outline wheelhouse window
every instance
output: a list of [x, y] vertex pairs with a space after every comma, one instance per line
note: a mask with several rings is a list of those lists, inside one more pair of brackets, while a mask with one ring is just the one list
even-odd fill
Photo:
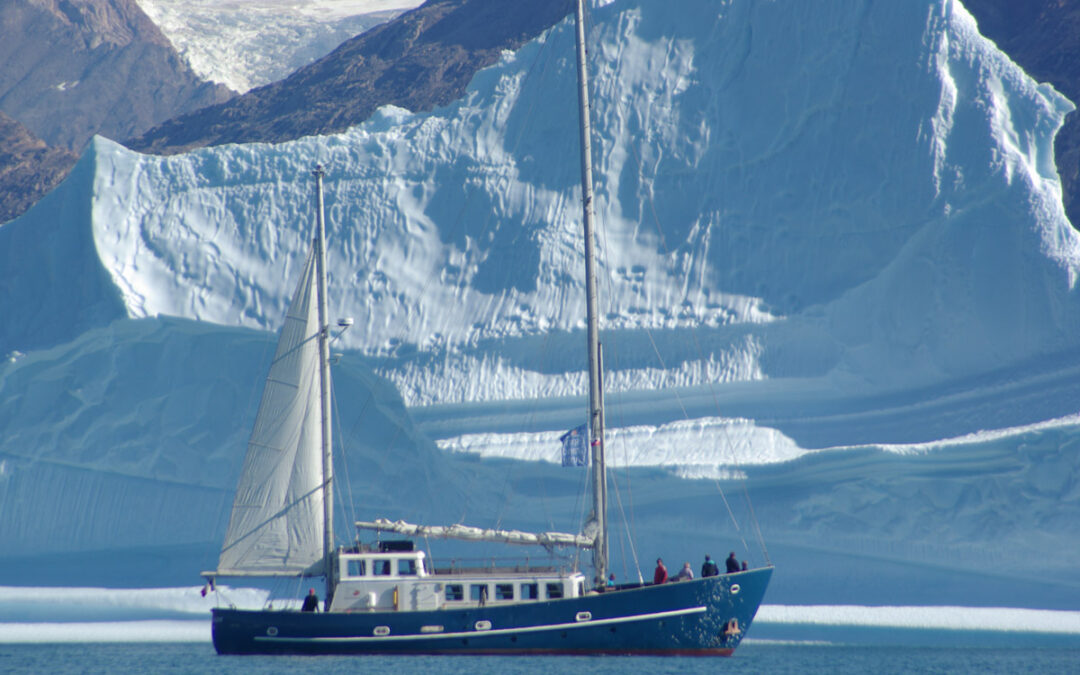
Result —
[[374, 574], [377, 576], [391, 576], [391, 565], [390, 560], [376, 560], [374, 563]]
[[365, 575], [365, 570], [366, 566], [364, 560], [348, 560], [348, 566], [347, 575], [350, 577], [361, 577]]
[[563, 590], [563, 585], [560, 583], [546, 583], [546, 597], [550, 599], [556, 599], [563, 598], [564, 595]]
[[521, 598], [525, 600], [535, 600], [539, 599], [539, 585], [536, 583], [523, 583], [521, 586]]
[[487, 600], [488, 594], [488, 588], [486, 584], [470, 584], [470, 600], [477, 602], [482, 602]]
[[416, 575], [416, 559], [398, 559], [398, 576], [412, 576]]
[[445, 596], [446, 600], [451, 602], [458, 601], [462, 601], [464, 598], [463, 586], [459, 584], [447, 584], [445, 587]]
[[514, 588], [513, 584], [496, 584], [495, 589], [495, 596], [496, 600], [514, 600]]

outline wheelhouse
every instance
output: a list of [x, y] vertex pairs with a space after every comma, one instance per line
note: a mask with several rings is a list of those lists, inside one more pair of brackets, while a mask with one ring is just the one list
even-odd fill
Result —
[[357, 550], [340, 551], [335, 558], [335, 591], [330, 607], [331, 612], [384, 611], [415, 611], [531, 603], [580, 597], [586, 594], [584, 575], [579, 572], [565, 572], [552, 567], [542, 567], [520, 564], [503, 566], [465, 567], [454, 565], [443, 568], [434, 568], [424, 551], [414, 550], [411, 542], [381, 542], [376, 550]]

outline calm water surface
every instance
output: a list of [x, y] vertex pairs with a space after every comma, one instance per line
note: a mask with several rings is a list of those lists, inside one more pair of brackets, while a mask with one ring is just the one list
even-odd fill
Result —
[[160, 673], [223, 674], [240, 673], [256, 675], [314, 673], [332, 675], [362, 672], [385, 672], [394, 674], [469, 675], [476, 673], [514, 673], [544, 675], [567, 672], [609, 675], [712, 673], [748, 673], [793, 674], [820, 673], [884, 675], [890, 673], [1080, 673], [1080, 648], [1039, 647], [992, 649], [985, 648], [869, 646], [745, 643], [732, 658], [558, 657], [369, 657], [265, 657], [261, 656], [223, 657], [215, 654], [211, 645], [202, 643], [132, 644], [0, 644], [0, 673]]

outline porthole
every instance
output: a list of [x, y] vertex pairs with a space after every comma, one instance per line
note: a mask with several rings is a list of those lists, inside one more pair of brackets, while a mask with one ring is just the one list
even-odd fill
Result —
[[379, 637], [386, 636], [390, 634], [390, 628], [384, 625], [380, 625], [375, 627], [373, 633], [374, 635]]
[[730, 590], [731, 594], [736, 595], [741, 591], [739, 584], [732, 584], [730, 588]]
[[444, 631], [444, 626], [440, 625], [425, 625], [421, 627], [421, 633], [439, 633]]
[[278, 628], [274, 626], [269, 626], [266, 631], [267, 636], [274, 637], [278, 635]]
[[576, 614], [575, 619], [577, 622], [590, 621], [592, 618], [591, 612], [587, 611], [581, 611]]
[[488, 620], [481, 620], [476, 622], [474, 626], [476, 631], [485, 631], [491, 629], [491, 622]]

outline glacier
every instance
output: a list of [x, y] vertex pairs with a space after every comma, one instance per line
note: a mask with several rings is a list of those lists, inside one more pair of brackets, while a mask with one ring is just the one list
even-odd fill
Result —
[[[1049, 86], [1036, 83], [986, 39], [958, 0], [879, 3], [845, 0], [814, 7], [758, 0], [617, 1], [592, 7], [590, 32], [604, 345], [615, 484], [613, 570], [630, 579], [655, 556], [694, 562], [729, 551], [778, 567], [766, 601], [780, 605], [942, 605], [1071, 610], [1080, 600], [1074, 562], [1080, 554], [1078, 273], [1080, 240], [1063, 213], [1052, 137], [1073, 105]], [[528, 529], [576, 530], [584, 475], [556, 465], [558, 435], [584, 420], [584, 333], [574, 72], [569, 25], [565, 22], [477, 75], [462, 100], [425, 114], [388, 107], [345, 133], [277, 144], [221, 146], [168, 157], [143, 156], [97, 138], [65, 182], [20, 218], [0, 228], [0, 530], [3, 577], [27, 586], [175, 586], [214, 566], [262, 377], [311, 232], [311, 166], [325, 164], [331, 314], [358, 319], [336, 344], [335, 397], [345, 459], [343, 505], [360, 515]]]
[[309, 0], [301, 4], [287, 0], [262, 0], [256, 3], [245, 0], [136, 0], [140, 7], [162, 31], [193, 70], [205, 79], [223, 84], [240, 93], [285, 78], [295, 70], [324, 56], [346, 40], [421, 4], [421, 0]]

